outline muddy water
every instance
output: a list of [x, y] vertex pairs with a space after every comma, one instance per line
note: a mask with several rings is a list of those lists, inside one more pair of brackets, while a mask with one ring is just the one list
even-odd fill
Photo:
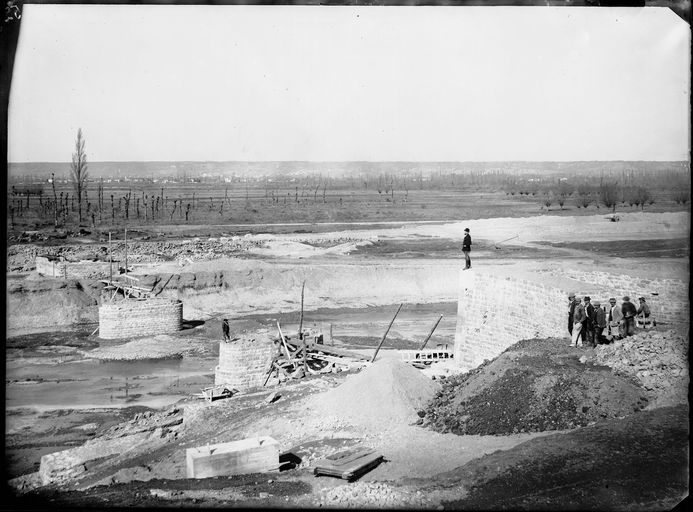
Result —
[[[89, 335], [93, 327], [11, 337], [6, 342], [6, 409], [30, 408], [40, 410], [63, 409], [118, 408], [134, 406], [162, 407], [199, 392], [202, 388], [213, 384], [214, 368], [217, 364], [216, 350], [207, 355], [187, 356], [181, 359], [150, 361], [104, 362], [87, 358], [88, 352], [100, 345], [124, 343], [100, 340]], [[325, 344], [346, 347], [376, 347], [399, 305], [376, 307], [316, 310], [304, 313], [304, 328], [315, 328], [324, 332]], [[384, 348], [408, 349], [419, 347], [430, 331], [440, 314], [444, 315], [428, 345], [452, 345], [454, 338], [456, 303], [405, 304], [389, 332]], [[292, 335], [298, 330], [299, 312], [274, 315], [252, 315], [230, 319], [233, 332], [262, 327], [274, 329], [278, 319], [285, 333]], [[221, 333], [220, 319], [214, 318], [206, 321], [204, 325], [185, 334], [214, 343]]]

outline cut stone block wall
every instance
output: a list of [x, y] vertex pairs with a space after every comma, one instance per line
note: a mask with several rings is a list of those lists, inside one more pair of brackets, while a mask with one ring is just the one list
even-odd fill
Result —
[[[573, 291], [581, 298], [587, 294], [577, 286], [569, 290], [552, 287], [542, 283], [482, 273], [475, 270], [460, 270], [457, 324], [455, 338], [455, 361], [465, 370], [473, 369], [487, 359], [492, 359], [518, 340], [539, 337], [558, 337], [568, 339], [567, 320], [568, 307], [567, 293]], [[615, 297], [620, 308], [623, 296], [628, 295], [634, 305], [638, 306], [638, 297], [643, 295], [650, 306], [653, 318], [659, 323], [689, 323], [688, 286], [682, 281], [666, 279], [656, 280], [647, 280], [598, 272], [587, 273], [569, 272], [567, 277], [594, 285], [589, 293], [593, 303], [598, 301], [607, 306], [609, 297]]]
[[98, 261], [67, 261], [63, 258], [51, 258], [44, 256], [37, 256], [35, 260], [36, 270], [38, 274], [48, 277], [78, 279], [97, 279], [108, 278], [112, 269], [114, 275], [117, 275], [119, 262], [114, 260], [112, 264], [108, 262]]
[[243, 390], [262, 386], [267, 376], [272, 360], [278, 349], [268, 331], [263, 331], [252, 336], [246, 336], [231, 342], [221, 342], [219, 348], [219, 363], [215, 370], [215, 385], [224, 385], [239, 390]]
[[612, 274], [597, 271], [591, 272], [582, 272], [574, 270], [567, 270], [566, 276], [579, 281], [597, 285], [609, 292], [602, 296], [591, 294], [592, 300], [600, 300], [604, 306], [609, 297], [615, 297], [620, 306], [623, 296], [629, 296], [633, 304], [638, 307], [638, 297], [644, 297], [650, 307], [652, 316], [658, 323], [688, 323], [690, 319], [689, 298], [689, 286], [686, 281], [674, 279], [651, 279], [639, 278], [621, 274]]
[[54, 259], [43, 256], [37, 256], [35, 260], [36, 268], [37, 273], [47, 277], [51, 277], [66, 278], [66, 265], [64, 261], [58, 259]]
[[487, 274], [471, 269], [460, 271], [457, 324], [455, 338], [454, 357], [456, 362], [466, 370], [476, 367], [486, 359], [491, 359], [497, 356], [505, 349], [519, 340], [537, 337], [558, 337], [567, 336], [567, 297], [563, 290], [524, 280]]
[[182, 324], [183, 305], [181, 301], [161, 298], [151, 298], [147, 299], [129, 299], [111, 303], [102, 304], [99, 308], [99, 337], [106, 339], [112, 339], [172, 333], [181, 330]]

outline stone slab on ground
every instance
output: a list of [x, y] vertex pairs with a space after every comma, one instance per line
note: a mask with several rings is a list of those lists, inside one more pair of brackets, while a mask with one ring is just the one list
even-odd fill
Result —
[[186, 468], [188, 478], [204, 478], [218, 476], [224, 476], [271, 471], [279, 468], [279, 443], [272, 438], [263, 436], [225, 443], [186, 449]]

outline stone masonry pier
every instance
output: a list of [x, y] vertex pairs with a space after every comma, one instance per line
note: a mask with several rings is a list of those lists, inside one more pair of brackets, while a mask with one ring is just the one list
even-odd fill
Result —
[[455, 337], [455, 361], [466, 371], [476, 367], [486, 359], [493, 359], [509, 346], [522, 339], [538, 337], [560, 337], [567, 336], [567, 301], [566, 294], [562, 289], [550, 287], [540, 283], [483, 273], [471, 269], [460, 271], [457, 322]]

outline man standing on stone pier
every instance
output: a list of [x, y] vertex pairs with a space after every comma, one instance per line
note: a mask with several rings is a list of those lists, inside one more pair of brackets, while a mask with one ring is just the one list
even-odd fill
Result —
[[230, 340], [230, 327], [228, 321], [228, 319], [223, 319], [222, 324], [223, 341], [225, 342], [229, 342]]
[[469, 228], [464, 228], [465, 235], [463, 241], [462, 251], [463, 251], [465, 258], [465, 270], [471, 268], [471, 263], [470, 254], [472, 241], [471, 240], [470, 232]]

